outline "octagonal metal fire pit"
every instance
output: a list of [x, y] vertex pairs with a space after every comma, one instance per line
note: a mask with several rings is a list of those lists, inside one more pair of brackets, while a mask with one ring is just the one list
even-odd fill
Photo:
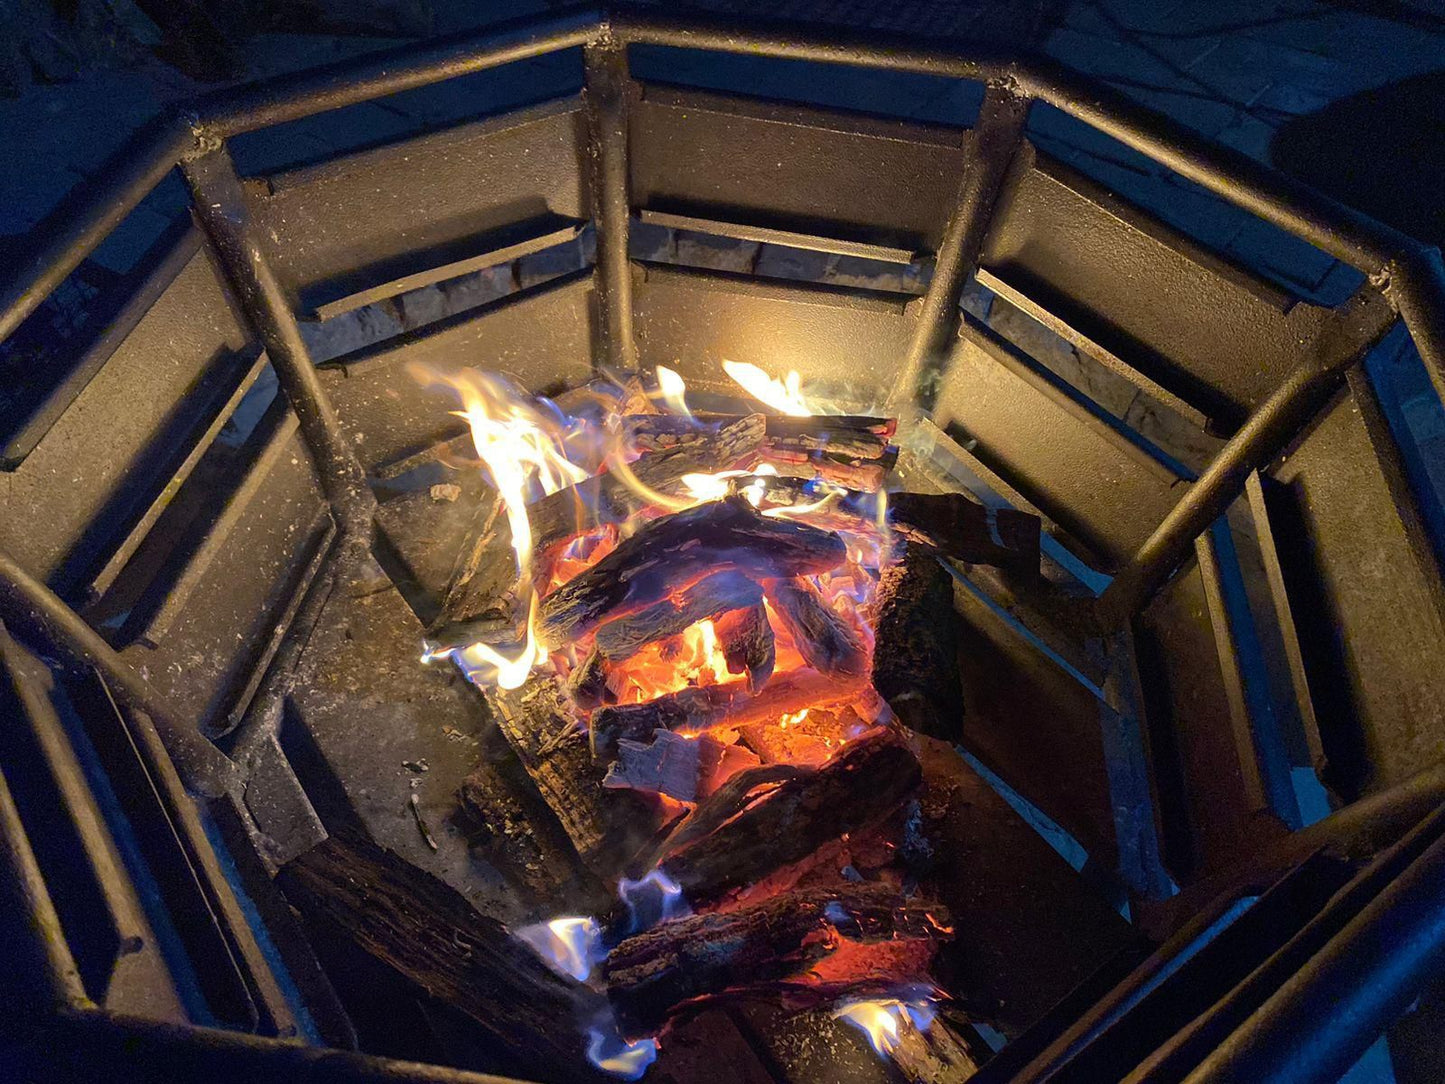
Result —
[[[10, 992], [0, 1058], [38, 1081], [123, 1068], [125, 1079], [481, 1080], [468, 1072], [377, 1057], [452, 1058], [446, 1022], [359, 996], [368, 974], [323, 972], [270, 876], [329, 833], [359, 830], [505, 913], [506, 894], [469, 874], [465, 833], [425, 822], [495, 743], [458, 688], [425, 676], [414, 660], [464, 525], [448, 517], [444, 448], [461, 430], [446, 398], [410, 370], [502, 369], [536, 392], [579, 385], [599, 372], [675, 367], [701, 395], [721, 393], [720, 361], [740, 358], [901, 418], [899, 471], [911, 482], [1038, 514], [1046, 532], [1041, 579], [955, 564], [967, 694], [961, 745], [980, 780], [977, 847], [957, 857], [980, 870], [972, 967], [952, 992], [1008, 1038], [978, 1080], [1334, 1079], [1407, 1007], [1444, 955], [1445, 605], [1439, 554], [1400, 436], [1370, 377], [1371, 359], [1411, 338], [1438, 390], [1445, 390], [1445, 284], [1439, 254], [1039, 59], [623, 15], [583, 14], [416, 46], [209, 97], [157, 119], [42, 225], [0, 297], [7, 370], [0, 534], [0, 653], [6, 673], [0, 814]], [[1143, 155], [1220, 201], [1357, 269], [1341, 295], [1299, 297], [1212, 252], [1034, 147], [1029, 114], [1045, 108]], [[254, 134], [553, 54], [574, 63], [580, 93], [296, 166], [241, 175], [228, 148]], [[966, 129], [672, 86], [628, 70], [667, 71], [696, 54], [882, 70], [978, 87], [976, 120]], [[55, 330], [53, 303], [112, 229], [177, 170], [193, 210], [126, 279], [91, 299], [74, 335]], [[782, 1025], [730, 1018], [727, 1034], [779, 1080], [843, 1072], [806, 1059]], [[705, 1058], [673, 1075], [708, 1080]]]

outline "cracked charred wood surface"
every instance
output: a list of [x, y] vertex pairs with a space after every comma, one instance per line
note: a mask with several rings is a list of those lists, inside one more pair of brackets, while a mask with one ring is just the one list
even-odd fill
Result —
[[[463, 646], [483, 637], [497, 624], [512, 625], [519, 619], [518, 574], [509, 525], [499, 502], [491, 502], [465, 548], [448, 589], [439, 616], [428, 631], [428, 639], [438, 647]], [[527, 506], [534, 551], [539, 567], [546, 567], [558, 546], [599, 527], [625, 523], [652, 503], [627, 480], [608, 471], [546, 496]], [[675, 489], [684, 475], [694, 473], [709, 474], [754, 463], [764, 435], [763, 415], [743, 415], [708, 435], [641, 458], [628, 468], [648, 488], [666, 493]]]
[[728, 912], [703, 914], [667, 922], [622, 941], [609, 953], [603, 969], [607, 992], [625, 1036], [654, 1035], [674, 1012], [701, 999], [760, 990], [800, 972], [833, 951], [839, 937], [864, 942], [912, 939], [931, 940], [946, 936], [947, 916], [935, 905], [904, 899], [898, 889], [884, 884], [847, 886], [836, 890], [790, 892]]
[[664, 848], [661, 866], [694, 906], [705, 906], [780, 869], [805, 859], [825, 843], [874, 825], [896, 809], [918, 787], [922, 775], [918, 761], [895, 733], [881, 730], [856, 741], [818, 770], [784, 781], [712, 831], [678, 847]]
[[[766, 452], [807, 456], [821, 451], [846, 460], [879, 460], [887, 454], [890, 440], [897, 428], [896, 419], [849, 416], [820, 416], [799, 417], [765, 414], [764, 448]], [[739, 416], [703, 413], [690, 417], [663, 414], [625, 417], [622, 424], [634, 447], [643, 451], [669, 449], [701, 432], [705, 433], [733, 423]]]
[[551, 899], [576, 869], [576, 859], [566, 839], [538, 816], [530, 803], [521, 797], [517, 788], [527, 786], [525, 778], [512, 782], [494, 763], [483, 759], [463, 781], [457, 791], [459, 809], [469, 844], [513, 884], [521, 887], [535, 903]]
[[791, 521], [761, 516], [744, 498], [730, 497], [660, 518], [645, 526], [592, 567], [551, 593], [542, 603], [538, 634], [543, 644], [556, 645], [572, 642], [604, 623], [641, 611], [707, 575], [724, 570], [741, 571], [758, 578], [781, 578], [825, 572], [844, 562], [846, 546], [836, 534]]
[[645, 839], [657, 826], [657, 815], [641, 797], [623, 790], [603, 789], [605, 767], [592, 758], [584, 730], [562, 703], [556, 681], [549, 675], [535, 675], [517, 690], [488, 689], [486, 695], [500, 730], [512, 745], [522, 765], [588, 869], [604, 879], [617, 871], [626, 856], [636, 850], [636, 839]]
[[[332, 836], [282, 867], [277, 880], [288, 901], [300, 912], [308, 927], [353, 946], [414, 988], [417, 994], [436, 999], [464, 1014], [516, 1070], [538, 1080], [606, 1080], [585, 1059], [585, 1021], [602, 1006], [600, 997], [582, 985], [556, 975], [500, 923], [476, 911], [457, 890], [360, 836]], [[568, 1022], [567, 1026], [538, 1027], [538, 1021]]]
[[592, 754], [602, 762], [614, 758], [618, 740], [644, 740], [659, 728], [685, 734], [698, 734], [720, 727], [740, 727], [811, 707], [824, 707], [852, 700], [862, 692], [867, 682], [863, 675], [823, 674], [807, 668], [774, 675], [755, 693], [749, 692], [746, 682], [733, 682], [698, 688], [689, 688], [640, 704], [609, 706], [594, 713], [589, 725]]
[[961, 737], [964, 712], [963, 692], [958, 657], [960, 646], [959, 618], [955, 609], [952, 577], [933, 554], [910, 542], [898, 562], [881, 572], [877, 595], [877, 614], [872, 663], [872, 684], [906, 726], [933, 737], [955, 742]]
[[562, 690], [579, 710], [590, 712], [607, 704], [614, 703], [617, 698], [608, 685], [610, 670], [608, 661], [594, 644], [582, 661], [567, 677]]
[[796, 648], [807, 664], [821, 673], [856, 677], [866, 673], [869, 665], [867, 650], [859, 631], [848, 620], [828, 606], [815, 587], [805, 579], [770, 581], [766, 590], [774, 611], [791, 637]]
[[962, 493], [940, 494], [901, 492], [889, 496], [890, 517], [897, 530], [907, 539], [935, 550], [944, 556], [965, 562], [991, 565], [1029, 576], [1039, 574], [1041, 520], [1029, 513], [1007, 508], [991, 509]]
[[714, 627], [730, 673], [741, 674], [746, 673], [749, 691], [755, 693], [767, 683], [774, 670], [776, 653], [774, 636], [765, 605], [760, 601], [752, 607], [724, 613], [714, 621]]
[[605, 658], [615, 661], [629, 657], [648, 644], [679, 633], [699, 621], [714, 618], [728, 611], [755, 608], [762, 601], [763, 591], [754, 580], [738, 571], [723, 571], [705, 577], [686, 589], [639, 612], [604, 623], [596, 631], [596, 647]]

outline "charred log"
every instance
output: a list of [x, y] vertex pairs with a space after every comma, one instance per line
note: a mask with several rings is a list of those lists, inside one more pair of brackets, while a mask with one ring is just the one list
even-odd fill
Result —
[[741, 994], [795, 975], [832, 951], [839, 937], [860, 941], [911, 939], [930, 940], [946, 936], [946, 917], [936, 906], [903, 899], [896, 889], [885, 885], [857, 885], [844, 891], [787, 893], [758, 904], [722, 913], [703, 914], [669, 922], [624, 940], [609, 953], [604, 973], [608, 994], [623, 1033], [630, 1036], [653, 1034], [685, 1003], [726, 994]]
[[[840, 458], [854, 460], [876, 460], [884, 457], [897, 427], [896, 419], [849, 416], [819, 416], [799, 417], [765, 414], [764, 449], [769, 452], [807, 456], [815, 452], [826, 452]], [[738, 415], [700, 414], [690, 417], [660, 414], [623, 418], [623, 427], [633, 447], [641, 451], [665, 450], [734, 422]]]
[[556, 682], [550, 676], [536, 675], [517, 690], [489, 689], [486, 694], [498, 726], [513, 747], [523, 767], [587, 867], [602, 878], [615, 873], [623, 856], [635, 849], [634, 837], [646, 838], [656, 827], [657, 816], [640, 796], [601, 787], [606, 770], [591, 757], [583, 728], [562, 704]]
[[963, 693], [958, 657], [960, 642], [959, 620], [954, 604], [952, 577], [933, 554], [910, 542], [898, 562], [882, 572], [879, 583], [872, 667], [872, 684], [906, 726], [936, 738], [955, 741], [960, 737], [964, 712]]
[[762, 601], [762, 590], [756, 582], [739, 571], [722, 571], [703, 578], [674, 597], [667, 598], [641, 611], [603, 624], [597, 630], [595, 643], [599, 653], [609, 660], [626, 659], [646, 645], [681, 632], [699, 621], [714, 618], [728, 611], [756, 608]]
[[[545, 1080], [606, 1079], [588, 1065], [585, 1055], [585, 1023], [599, 1007], [600, 998], [583, 986], [556, 975], [500, 923], [476, 911], [457, 890], [367, 840], [333, 836], [282, 867], [277, 882], [309, 927], [353, 946], [424, 996], [445, 1003], [467, 1017], [519, 1072]], [[537, 1028], [537, 1021], [568, 1021], [568, 1026]]]
[[901, 492], [889, 497], [891, 519], [905, 538], [935, 550], [944, 556], [971, 563], [992, 565], [1028, 576], [1037, 576], [1039, 570], [1041, 520], [1032, 514], [1008, 508], [989, 508], [961, 493], [934, 494]]
[[831, 570], [846, 558], [845, 544], [835, 534], [790, 521], [764, 517], [742, 498], [728, 498], [667, 516], [650, 523], [585, 572], [557, 589], [542, 604], [538, 633], [545, 644], [565, 644], [592, 631], [602, 623], [639, 612], [714, 572], [734, 569], [762, 578], [782, 578]]
[[767, 594], [776, 614], [792, 638], [795, 646], [807, 664], [822, 673], [853, 676], [865, 674], [868, 668], [867, 650], [859, 631], [847, 620], [829, 607], [812, 584], [800, 578], [770, 582]]
[[775, 641], [766, 608], [761, 601], [751, 608], [735, 610], [720, 616], [713, 623], [724, 654], [729, 672], [737, 674], [746, 673], [749, 691], [755, 693], [762, 688], [772, 675], [775, 663]]
[[745, 682], [732, 682], [699, 688], [690, 688], [640, 704], [610, 706], [595, 713], [589, 725], [593, 755], [603, 762], [613, 758], [619, 740], [645, 740], [657, 729], [669, 730], [684, 734], [699, 734], [721, 726], [737, 727], [778, 718], [782, 713], [846, 702], [857, 696], [867, 683], [861, 675], [824, 675], [809, 668], [775, 675], [757, 693], [750, 693]]
[[[543, 822], [520, 796], [513, 783], [491, 761], [482, 761], [463, 781], [458, 790], [459, 820], [466, 832], [469, 844], [512, 883], [519, 885], [537, 902], [551, 898], [575, 869], [575, 860], [565, 838], [558, 838], [555, 829]], [[527, 785], [524, 778], [518, 785]]]
[[785, 781], [709, 833], [677, 846], [664, 847], [662, 868], [677, 883], [693, 906], [707, 906], [738, 888], [756, 882], [769, 873], [805, 859], [824, 843], [874, 825], [896, 809], [917, 787], [922, 776], [918, 761], [892, 732], [879, 731], [850, 744], [837, 757], [812, 773]]
[[[512, 627], [517, 621], [519, 575], [513, 551], [510, 527], [499, 502], [489, 502], [448, 587], [440, 615], [428, 631], [428, 640], [438, 649], [472, 643], [500, 622]], [[609, 471], [544, 497], [527, 507], [538, 568], [547, 568], [556, 549], [578, 535], [603, 526], [627, 522], [651, 503], [631, 482]], [[714, 473], [754, 462], [763, 437], [763, 415], [749, 415], [740, 417], [703, 438], [642, 458], [627, 468], [636, 479], [653, 490], [671, 493], [686, 473]]]
[[609, 670], [608, 661], [595, 645], [581, 663], [568, 676], [562, 688], [573, 704], [583, 711], [590, 711], [616, 700], [608, 684]]

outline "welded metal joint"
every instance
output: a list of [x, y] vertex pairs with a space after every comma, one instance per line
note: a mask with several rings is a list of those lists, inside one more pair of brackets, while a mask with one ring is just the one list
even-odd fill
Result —
[[595, 289], [596, 325], [599, 347], [594, 359], [624, 372], [637, 369], [637, 354], [633, 324], [631, 275], [629, 261], [630, 203], [628, 173], [628, 97], [630, 90], [626, 46], [605, 23], [597, 37], [583, 47], [584, 75], [583, 98], [588, 137], [587, 157], [592, 214], [596, 233], [596, 274]]
[[933, 272], [891, 405], [896, 408], [915, 404], [922, 410], [932, 409], [939, 371], [958, 332], [960, 295], [975, 269], [1007, 175], [1021, 143], [1032, 99], [1018, 95], [1011, 80], [989, 82], [977, 121], [966, 140], [963, 173], [957, 200], [945, 227], [935, 257]]
[[194, 152], [182, 156], [180, 167], [192, 194], [193, 208], [253, 333], [264, 347], [282, 388], [298, 419], [301, 433], [313, 458], [323, 492], [344, 536], [369, 541], [375, 502], [362, 467], [345, 438], [339, 418], [325, 390], [303, 340], [288, 295], [269, 264], [247, 210], [240, 180], [225, 145], [197, 126]]

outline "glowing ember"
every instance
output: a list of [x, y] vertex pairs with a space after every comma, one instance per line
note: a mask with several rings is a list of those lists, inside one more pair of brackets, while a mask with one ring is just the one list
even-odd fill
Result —
[[515, 931], [517, 937], [526, 942], [554, 971], [579, 981], [586, 981], [595, 965], [605, 957], [599, 925], [592, 917], [565, 917], [521, 928]]
[[752, 364], [724, 361], [723, 368], [730, 377], [751, 395], [768, 406], [786, 415], [800, 417], [812, 416], [815, 412], [810, 408], [801, 391], [801, 380], [797, 371], [790, 371], [783, 381], [770, 376], [762, 369]]
[[839, 1005], [832, 1014], [835, 1019], [842, 1019], [864, 1032], [875, 1052], [882, 1056], [890, 1055], [897, 1047], [908, 1029], [925, 1032], [932, 1023], [936, 1015], [931, 999], [922, 998], [906, 1001], [895, 999], [865, 1000], [850, 1000]]

